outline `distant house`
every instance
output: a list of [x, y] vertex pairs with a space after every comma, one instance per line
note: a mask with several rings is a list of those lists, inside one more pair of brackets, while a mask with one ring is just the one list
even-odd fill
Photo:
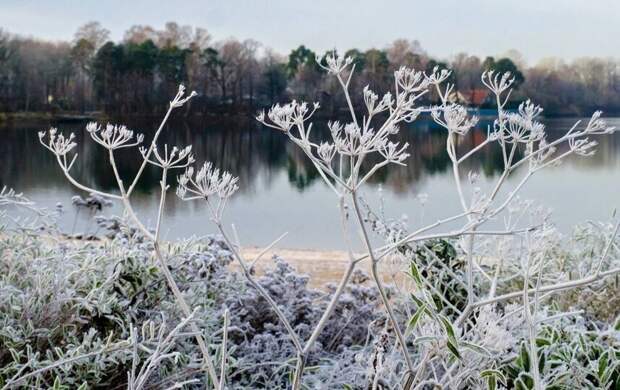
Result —
[[475, 106], [481, 106], [487, 103], [489, 103], [490, 95], [489, 91], [486, 89], [473, 89], [469, 91], [469, 104]]

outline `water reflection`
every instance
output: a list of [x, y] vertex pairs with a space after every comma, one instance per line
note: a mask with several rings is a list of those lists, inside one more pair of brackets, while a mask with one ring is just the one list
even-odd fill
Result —
[[[179, 146], [192, 144], [199, 163], [206, 159], [240, 177], [240, 193], [231, 203], [228, 215], [239, 224], [244, 221], [247, 232], [245, 245], [263, 245], [284, 230], [302, 233], [299, 237], [289, 239], [288, 246], [307, 247], [339, 247], [337, 220], [332, 217], [333, 196], [321, 182], [319, 175], [300, 150], [289, 142], [284, 134], [260, 127], [251, 117], [229, 117], [223, 120], [200, 123], [171, 122], [162, 134], [161, 142]], [[399, 141], [411, 144], [411, 156], [406, 167], [394, 166], [382, 170], [371, 180], [369, 193], [380, 184], [389, 203], [387, 208], [395, 213], [412, 212], [412, 194], [426, 192], [432, 196], [425, 214], [435, 218], [458, 206], [449, 193], [452, 180], [449, 160], [445, 152], [445, 133], [429, 120], [418, 120], [398, 134]], [[618, 158], [620, 150], [620, 134], [601, 138], [597, 154], [589, 159], [572, 158], [562, 166], [541, 175], [544, 182], [536, 182], [524, 194], [544, 199], [572, 181], [577, 199], [558, 197], [551, 205], [560, 210], [560, 223], [569, 226], [588, 215], [565, 216], [562, 207], [569, 213], [572, 204], [596, 202], [601, 210], [594, 217], [604, 218], [618, 202]], [[37, 131], [47, 129], [49, 123], [0, 128], [0, 186], [12, 187], [49, 206], [59, 201], [68, 206], [71, 195], [78, 193], [64, 179], [51, 154], [39, 145]], [[107, 163], [107, 156], [103, 149], [89, 140], [83, 129], [84, 123], [56, 124], [62, 132], [76, 132], [79, 157], [72, 172], [79, 180], [92, 187], [108, 190], [115, 190], [115, 181]], [[183, 203], [171, 196], [166, 213], [171, 224], [170, 237], [211, 232], [205, 217], [200, 217], [196, 206]], [[463, 165], [463, 172], [480, 172], [483, 177], [483, 187], [502, 171], [502, 158], [499, 148], [490, 146]], [[135, 200], [144, 216], [152, 217], [155, 212], [160, 171], [150, 166], [139, 185]], [[121, 175], [129, 181], [141, 162], [138, 150], [120, 150], [116, 157]], [[461, 138], [459, 147], [462, 152], [483, 142], [490, 121], [482, 120], [478, 129]], [[554, 119], [545, 121], [552, 140], [574, 123], [574, 119]], [[133, 119], [126, 125], [139, 132], [145, 132], [147, 142], [157, 125], [154, 121]], [[317, 122], [314, 137], [327, 140], [328, 136], [325, 125]], [[299, 207], [312, 210], [312, 215], [304, 216]], [[613, 119], [610, 124], [620, 125], [620, 119]]]

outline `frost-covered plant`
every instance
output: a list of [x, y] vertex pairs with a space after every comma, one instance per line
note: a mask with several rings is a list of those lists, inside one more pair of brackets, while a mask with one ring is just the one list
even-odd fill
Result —
[[[186, 381], [170, 378], [171, 373], [185, 375], [185, 369], [191, 374], [187, 379], [204, 381], [201, 358], [193, 339], [194, 333], [170, 332], [161, 319], [162, 314], [179, 330], [188, 319], [176, 322], [180, 310], [174, 298], [168, 291], [165, 277], [152, 260], [152, 244], [139, 237], [124, 235], [128, 230], [123, 227], [112, 241], [92, 242], [66, 241], [57, 231], [39, 235], [39, 229], [32, 230], [21, 228], [0, 230], [0, 324], [0, 388], [20, 388], [25, 387], [50, 388], [55, 384], [75, 388], [84, 383], [90, 388], [108, 388], [130, 383], [137, 387], [159, 381], [169, 386]], [[239, 290], [239, 285], [224, 269], [230, 261], [229, 253], [220, 241], [209, 238], [204, 240], [174, 243], [168, 247], [170, 269], [192, 307], [200, 307], [196, 320], [198, 328], [210, 330], [222, 327], [218, 311], [226, 294]], [[135, 376], [128, 378], [133, 362], [143, 362], [134, 366]], [[164, 334], [168, 337], [161, 339], [143, 335]], [[142, 329], [141, 337], [135, 337], [134, 328]], [[161, 360], [162, 356], [174, 356], [174, 361]], [[173, 353], [164, 351], [171, 346], [175, 347]], [[217, 299], [205, 299], [209, 292]]]
[[[556, 324], [543, 325], [536, 335], [536, 350], [539, 375], [543, 378], [547, 389], [597, 389], [601, 388], [616, 389], [620, 384], [620, 327], [618, 323], [613, 324], [600, 328], [590, 322], [564, 320]], [[507, 387], [523, 390], [534, 389], [534, 379], [531, 372], [532, 359], [530, 355], [532, 350], [524, 341], [519, 348], [517, 357], [501, 369]]]
[[[230, 342], [237, 347], [231, 355], [235, 360], [235, 367], [231, 369], [231, 379], [238, 388], [290, 388], [290, 369], [296, 363], [290, 359], [296, 352], [285, 327], [260, 293], [248, 283], [247, 287], [235, 294], [230, 294], [225, 303], [231, 312]], [[379, 301], [376, 289], [364, 284], [368, 277], [357, 273], [348, 287], [321, 335], [310, 352], [307, 359], [308, 365], [315, 368], [308, 375], [317, 370], [324, 370], [321, 374], [316, 373], [316, 378], [324, 378], [324, 374], [330, 375], [332, 363], [341, 361], [345, 355], [352, 359], [355, 351], [363, 350], [374, 330], [373, 323], [381, 319], [378, 311]], [[276, 259], [275, 267], [255, 280], [264, 287], [273, 299], [281, 308], [294, 330], [303, 338], [309, 337], [313, 326], [321, 317], [327, 305], [334, 286], [327, 286], [327, 291], [312, 290], [308, 286], [308, 277], [297, 275], [291, 267], [282, 260]], [[364, 367], [354, 366], [351, 370], [363, 371]], [[341, 364], [352, 365], [345, 360]], [[345, 380], [339, 376], [337, 380]]]
[[[547, 138], [543, 124], [537, 120], [543, 109], [528, 100], [519, 105], [518, 113], [505, 110], [514, 80], [510, 73], [500, 74], [490, 71], [483, 73], [482, 82], [496, 98], [498, 116], [483, 142], [468, 150], [460, 150], [459, 139], [468, 134], [478, 121], [466, 108], [450, 100], [455, 86], [448, 82], [450, 70], [436, 68], [429, 74], [403, 67], [395, 72], [394, 91], [381, 97], [367, 87], [363, 89], [364, 112], [361, 116], [352, 103], [349, 87], [355, 66], [351, 59], [343, 59], [334, 55], [327, 55], [322, 67], [334, 76], [342, 87], [351, 115], [349, 123], [329, 122], [331, 141], [317, 141], [311, 137], [312, 124], [310, 120], [319, 105], [295, 101], [282, 105], [278, 104], [257, 116], [258, 121], [287, 135], [307, 156], [340, 200], [343, 227], [347, 224], [348, 211], [351, 207], [359, 227], [366, 254], [358, 257], [353, 256], [341, 282], [344, 287], [357, 263], [366, 258], [370, 260], [373, 279], [381, 294], [384, 306], [405, 364], [403, 383], [406, 389], [433, 384], [452, 387], [481, 376], [481, 359], [463, 359], [463, 348], [480, 352], [485, 350], [480, 344], [482, 335], [470, 331], [476, 328], [476, 317], [488, 306], [497, 307], [505, 302], [522, 298], [522, 308], [530, 341], [536, 332], [536, 309], [543, 294], [587, 285], [618, 272], [617, 262], [609, 266], [606, 260], [609, 254], [607, 250], [587, 276], [558, 282], [569, 275], [559, 274], [560, 279], [542, 278], [548, 256], [545, 244], [550, 228], [544, 217], [535, 223], [523, 224], [520, 217], [527, 208], [520, 210], [516, 201], [518, 192], [536, 172], [560, 162], [569, 155], [591, 156], [596, 145], [591, 136], [612, 133], [615, 129], [606, 125], [597, 111], [582, 129], [578, 122], [563, 135], [551, 141]], [[391, 141], [402, 123], [414, 121], [421, 113], [428, 113], [447, 132], [446, 151], [452, 164], [456, 192], [463, 212], [450, 216], [443, 216], [434, 223], [419, 227], [410, 232], [391, 232], [388, 243], [377, 249], [370, 240], [366, 219], [360, 209], [360, 188], [378, 170], [390, 164], [406, 164], [408, 146]], [[436, 275], [419, 269], [423, 265], [418, 255], [429, 239], [457, 239], [464, 264], [464, 279], [455, 274], [456, 283], [463, 283], [466, 301], [457, 307], [436, 288]], [[405, 334], [384, 288], [378, 269], [379, 261], [389, 256], [398, 256], [409, 263], [416, 290], [412, 295], [416, 309], [410, 321], [411, 331]], [[500, 257], [489, 265], [483, 242], [505, 238], [522, 240], [525, 235], [536, 236], [537, 245], [527, 246], [519, 254], [523, 287], [519, 290], [502, 293], [506, 265]], [[504, 170], [488, 193], [478, 187], [476, 173], [471, 171], [465, 181], [461, 169], [464, 162], [487, 147], [500, 147]], [[438, 104], [426, 107], [419, 104], [420, 99], [432, 89], [440, 99]], [[483, 230], [484, 226], [502, 216], [506, 221], [500, 230]], [[518, 169], [521, 177], [511, 189], [505, 189], [508, 180]], [[438, 231], [441, 225], [460, 222], [462, 227], [446, 231]], [[415, 364], [408, 339], [419, 346]], [[534, 373], [535, 389], [543, 388], [540, 376]], [[355, 253], [345, 229], [345, 238], [349, 253]], [[614, 241], [615, 229], [608, 239], [608, 249]], [[455, 272], [451, 268], [438, 262], [448, 272]], [[335, 292], [333, 300], [338, 301], [339, 291]], [[530, 310], [530, 300], [534, 306], [534, 314]]]
[[[147, 322], [142, 325], [140, 334], [139, 336], [137, 328], [132, 329], [130, 339], [133, 349], [133, 357], [131, 370], [128, 374], [128, 390], [139, 390], [144, 388], [152, 373], [161, 363], [167, 360], [172, 360], [177, 363], [182, 354], [176, 351], [171, 351], [179, 334], [193, 319], [196, 314], [196, 308], [190, 315], [184, 319], [166, 334], [167, 328], [165, 318], [162, 319], [162, 324], [157, 327], [153, 322]], [[138, 350], [141, 343], [141, 348], [147, 348], [145, 344], [149, 344], [149, 350], [150, 354], [142, 365], [138, 371], [137, 367], [140, 361]], [[176, 384], [180, 387], [200, 381], [197, 379], [191, 379]]]
[[[193, 340], [193, 333], [181, 330], [183, 323], [178, 305], [168, 290], [164, 276], [152, 259], [152, 245], [120, 220], [115, 236], [108, 241], [68, 241], [52, 234], [40, 235], [23, 229], [0, 231], [0, 322], [3, 326], [0, 335], [0, 387], [51, 386], [57, 381], [63, 386], [74, 388], [83, 383], [90, 388], [125, 387], [166, 388], [183, 382], [190, 388], [204, 388], [200, 354]], [[243, 277], [226, 268], [233, 259], [225, 243], [218, 239], [209, 237], [199, 240], [178, 241], [167, 245], [168, 266], [190, 306], [200, 309], [192, 316], [198, 327], [210, 333], [215, 343], [223, 338], [221, 319], [226, 307], [229, 311], [228, 342], [225, 376], [227, 388], [241, 389], [254, 387], [287, 388], [289, 377], [290, 356], [294, 353], [287, 332], [262, 296]], [[365, 362], [355, 360], [376, 330], [372, 324], [380, 320], [377, 290], [364, 284], [368, 278], [357, 272], [308, 358], [309, 364], [317, 370], [307, 374], [309, 383], [324, 383], [325, 389], [344, 383], [355, 383], [365, 371]], [[329, 301], [329, 293], [336, 287], [328, 286], [324, 292], [308, 288], [308, 277], [299, 275], [283, 261], [277, 259], [275, 267], [255, 280], [270, 293], [302, 338], [308, 336], [312, 324], [318, 321]], [[346, 375], [336, 377], [332, 372], [333, 364], [339, 365]]]
[[0, 207], [5, 207], [10, 205], [27, 207], [31, 207], [35, 204], [20, 193], [16, 193], [15, 190], [5, 187], [0, 190]]
[[[115, 199], [121, 201], [127, 214], [143, 236], [152, 242], [154, 254], [158, 260], [160, 268], [166, 277], [167, 282], [175, 297], [185, 317], [189, 317], [192, 312], [168, 269], [167, 261], [160, 248], [160, 235], [166, 197], [166, 193], [168, 189], [167, 178], [170, 170], [185, 168], [194, 161], [190, 146], [178, 148], [164, 145], [163, 150], [159, 149], [157, 143], [158, 138], [167, 120], [175, 108], [181, 107], [194, 96], [195, 92], [185, 97], [185, 87], [181, 85], [176, 96], [170, 103], [166, 114], [148, 147], [138, 147], [144, 161], [128, 187], [119, 174], [114, 155], [115, 151], [122, 149], [136, 147], [142, 144], [145, 137], [141, 134], [137, 134], [123, 126], [109, 125], [103, 126], [91, 122], [86, 126], [86, 130], [92, 139], [108, 151], [109, 162], [118, 187], [118, 193], [109, 193], [90, 188], [80, 183], [72, 177], [71, 170], [77, 158], [77, 153], [71, 154], [76, 145], [74, 133], [66, 137], [53, 128], [46, 132], [39, 132], [40, 143], [55, 155], [57, 162], [66, 178], [76, 187], [107, 199]], [[154, 232], [150, 231], [143, 223], [134, 211], [131, 201], [131, 196], [147, 164], [161, 168], [162, 174], [160, 184], [161, 190], [159, 211]], [[204, 363], [210, 379], [216, 388], [220, 386], [215, 367], [203, 334], [194, 322], [189, 322], [203, 356]]]
[[[9, 220], [14, 227], [22, 228], [28, 230], [34, 227], [40, 230], [44, 230], [55, 229], [56, 219], [61, 208], [59, 205], [56, 210], [49, 210], [37, 207], [36, 204], [21, 193], [17, 193], [16, 191], [5, 186], [0, 191], [0, 229], [8, 228], [5, 221]], [[8, 209], [12, 207], [27, 210], [30, 216], [13, 216], [8, 213]]]
[[[77, 386], [84, 382], [103, 385], [115, 380], [108, 369], [129, 360], [127, 335], [123, 335], [124, 319], [131, 319], [123, 308], [126, 303], [118, 299], [122, 295], [115, 292], [114, 288], [123, 288], [122, 276], [126, 269], [124, 260], [116, 264], [101, 261], [101, 254], [89, 247], [76, 249], [69, 243], [50, 241], [49, 237], [21, 229], [17, 232], [5, 231], [0, 242], [2, 278], [0, 282], [0, 312], [2, 327], [0, 338], [0, 382], [8, 388], [25, 386], [29, 383], [41, 387], [52, 386], [48, 379], [53, 373], [65, 385]], [[68, 371], [72, 371], [72, 375], [63, 375]]]
[[[416, 103], [427, 91], [429, 81], [422, 72], [409, 69], [403, 67], [395, 72], [395, 95], [388, 93], [381, 98], [368, 88], [364, 88], [364, 100], [368, 114], [359, 122], [348, 91], [354, 67], [350, 59], [343, 60], [336, 56], [326, 56], [326, 66], [318, 61], [321, 66], [336, 77], [343, 89], [353, 121], [344, 125], [337, 121], [328, 123], [333, 142], [323, 142], [318, 144], [310, 140], [312, 124], [307, 125], [315, 110], [319, 108], [318, 103], [313, 104], [312, 109], [305, 103], [293, 102], [282, 106], [276, 105], [271, 108], [266, 115], [262, 112], [257, 116], [258, 120], [268, 126], [283, 132], [308, 156], [327, 184], [339, 198], [343, 229], [346, 243], [348, 240], [347, 214], [345, 208], [345, 196], [350, 195], [367, 250], [367, 256], [356, 258], [353, 254], [353, 248], [349, 246], [348, 251], [350, 255], [349, 265], [332, 299], [334, 305], [330, 305], [301, 352], [293, 386], [296, 389], [300, 388], [304, 365], [304, 356], [317, 338], [349, 280], [358, 263], [366, 257], [370, 257], [372, 276], [378, 288], [400, 346], [405, 351], [406, 347], [405, 339], [391, 307], [387, 294], [378, 274], [378, 262], [380, 258], [372, 249], [368, 233], [360, 211], [358, 190], [377, 170], [389, 164], [403, 164], [409, 155], [406, 151], [408, 144], [401, 145], [390, 140], [390, 136], [398, 133], [398, 123], [413, 121], [421, 112]], [[362, 170], [362, 162], [371, 154], [382, 156], [382, 160], [367, 171]], [[375, 130], [371, 125], [373, 118], [382, 114], [389, 115], [388, 119]], [[409, 373], [414, 372], [414, 365], [408, 353], [403, 353]]]

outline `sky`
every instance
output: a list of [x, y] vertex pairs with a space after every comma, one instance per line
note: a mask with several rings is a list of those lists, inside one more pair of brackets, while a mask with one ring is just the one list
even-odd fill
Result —
[[310, 0], [178, 0], [158, 1], [136, 0], [0, 0], [0, 27], [12, 33], [53, 40], [71, 40], [76, 29], [84, 23], [95, 20], [111, 31], [111, 39], [122, 40], [123, 32], [133, 25], [140, 24], [161, 28], [168, 21], [206, 28], [216, 40], [234, 37], [241, 40], [251, 38], [284, 55], [302, 43], [315, 51], [382, 48], [398, 38], [417, 39], [430, 55], [444, 59], [461, 52], [482, 56], [502, 54], [513, 48], [521, 52], [528, 63], [533, 64], [546, 57], [557, 57], [569, 60], [582, 56], [620, 57], [620, 0], [441, 0], [437, 1], [399, 0]]

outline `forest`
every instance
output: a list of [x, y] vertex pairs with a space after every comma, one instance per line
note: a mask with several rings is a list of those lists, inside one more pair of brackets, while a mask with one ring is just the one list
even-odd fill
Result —
[[[0, 29], [0, 113], [34, 112], [83, 114], [102, 113], [114, 115], [158, 115], [166, 110], [169, 96], [173, 95], [181, 82], [199, 94], [185, 109], [185, 115], [203, 115], [209, 112], [251, 112], [272, 102], [294, 98], [321, 102], [325, 113], [334, 114], [345, 109], [339, 86], [320, 69], [316, 61], [329, 53], [318, 53], [302, 44], [287, 54], [277, 53], [264, 44], [251, 39], [239, 40], [232, 38], [217, 40], [205, 29], [168, 22], [161, 31], [150, 26], [136, 25], [127, 30], [120, 42], [111, 41], [109, 31], [97, 22], [89, 22], [77, 30], [72, 41], [55, 42], [15, 35]], [[546, 58], [529, 67], [518, 51], [512, 50], [500, 56], [483, 58], [459, 52], [448, 59], [433, 58], [416, 39], [399, 39], [384, 47], [365, 50], [351, 49], [342, 54], [352, 57], [358, 76], [351, 89], [360, 90], [367, 85], [376, 90], [389, 89], [395, 70], [403, 65], [430, 73], [435, 67], [452, 69], [451, 81], [459, 92], [450, 98], [468, 107], [492, 107], [495, 103], [481, 83], [480, 75], [483, 71], [510, 72], [515, 76], [515, 93], [510, 97], [513, 107], [526, 96], [545, 107], [545, 114], [557, 116], [582, 116], [590, 113], [596, 107], [611, 115], [620, 112], [620, 60], [608, 58], [578, 58], [569, 62], [555, 58]], [[437, 96], [429, 92], [426, 103], [437, 103]]]

